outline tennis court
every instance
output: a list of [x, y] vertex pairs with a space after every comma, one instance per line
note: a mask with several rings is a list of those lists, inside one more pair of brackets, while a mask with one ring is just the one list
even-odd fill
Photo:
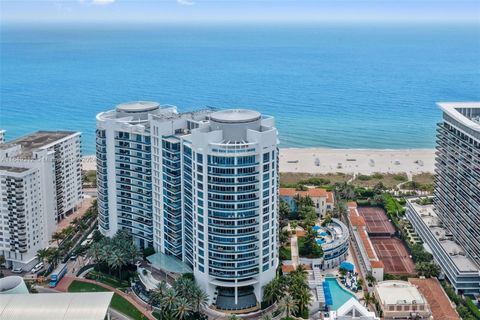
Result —
[[368, 234], [373, 236], [378, 235], [389, 236], [395, 234], [395, 228], [389, 220], [385, 212], [382, 208], [376, 207], [358, 207], [357, 209], [359, 214], [363, 217], [365, 221]]
[[375, 238], [370, 238], [372, 243], [379, 258], [384, 264], [385, 268], [385, 273], [388, 273], [396, 275], [411, 275], [415, 274], [414, 265], [413, 261], [410, 257], [408, 252], [405, 247], [403, 243], [400, 239], [387, 237], [373, 237]]

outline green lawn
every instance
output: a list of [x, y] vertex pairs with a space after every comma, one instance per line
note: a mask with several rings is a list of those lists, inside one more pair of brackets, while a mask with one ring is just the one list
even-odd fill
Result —
[[291, 249], [288, 245], [288, 247], [281, 246], [280, 249], [279, 253], [281, 261], [282, 260], [291, 260]]
[[[119, 295], [115, 293], [112, 299], [110, 306], [114, 309], [135, 320], [147, 319], [136, 307]], [[105, 292], [110, 290], [94, 284], [86, 283], [78, 281], [73, 281], [67, 290], [70, 292]]]
[[86, 276], [87, 279], [96, 280], [100, 282], [104, 283], [113, 287], [121, 290], [126, 288], [129, 287], [129, 282], [124, 280], [120, 280], [114, 276], [95, 271], [90, 271]]

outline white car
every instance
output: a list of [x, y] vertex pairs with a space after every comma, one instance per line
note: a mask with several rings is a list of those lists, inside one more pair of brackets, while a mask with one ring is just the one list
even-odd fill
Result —
[[41, 261], [40, 263], [39, 263], [33, 267], [30, 271], [32, 273], [36, 273], [42, 269], [44, 265], [43, 264]]
[[12, 273], [22, 273], [23, 271], [23, 269], [21, 268], [14, 268], [12, 271]]

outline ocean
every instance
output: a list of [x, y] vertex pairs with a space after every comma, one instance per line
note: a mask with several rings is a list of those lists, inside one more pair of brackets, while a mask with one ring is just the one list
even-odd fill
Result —
[[222, 108], [252, 108], [276, 117], [282, 147], [385, 148], [433, 148], [435, 143], [435, 126], [442, 116], [435, 103], [439, 101], [463, 101], [480, 100], [480, 25], [474, 25], [308, 24], [154, 25], [40, 25], [2, 24], [0, 30], [0, 128], [7, 129], [7, 138], [11, 139], [35, 130], [77, 130], [83, 132], [83, 154], [94, 154], [95, 115], [99, 112], [112, 109], [119, 103], [135, 100], [152, 100], [177, 106], [181, 112], [207, 106]]

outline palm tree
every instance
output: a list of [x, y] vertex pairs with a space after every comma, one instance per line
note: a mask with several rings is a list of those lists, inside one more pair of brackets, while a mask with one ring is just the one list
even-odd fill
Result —
[[57, 246], [59, 246], [59, 242], [65, 238], [65, 234], [64, 236], [63, 232], [56, 232], [52, 234], [52, 240], [53, 240], [57, 242]]
[[233, 314], [227, 319], [230, 320], [238, 320], [239, 319], [238, 316], [237, 316], [234, 314]]
[[312, 295], [309, 289], [310, 288], [302, 287], [304, 288], [300, 289], [297, 295], [297, 300], [299, 308], [300, 313], [304, 313], [303, 312], [306, 306], [308, 306], [312, 297]]
[[118, 249], [116, 249], [111, 252], [108, 258], [107, 263], [110, 269], [118, 270], [119, 274], [119, 278], [121, 279], [121, 273], [122, 269], [126, 264], [126, 262], [124, 254]]
[[262, 315], [261, 320], [272, 320], [272, 318], [271, 314], [267, 313], [267, 314]]
[[290, 214], [291, 210], [291, 209], [288, 203], [285, 201], [281, 199], [280, 201], [279, 208], [279, 216], [280, 220], [282, 220], [287, 219]]
[[180, 277], [174, 282], [173, 287], [173, 288], [178, 296], [191, 300], [191, 294], [194, 289], [195, 285], [196, 286], [194, 282], [188, 278]]
[[50, 252], [48, 248], [44, 249], [41, 249], [37, 251], [37, 258], [39, 261], [44, 262], [46, 261], [50, 254]]
[[187, 299], [179, 297], [176, 301], [173, 310], [172, 315], [176, 318], [174, 319], [183, 320], [185, 319], [192, 314], [192, 308], [190, 303]]
[[278, 277], [276, 277], [269, 283], [265, 286], [264, 291], [264, 300], [270, 303], [277, 301], [282, 298], [284, 294], [285, 288], [283, 281]]
[[203, 291], [202, 289], [197, 286], [195, 286], [193, 291], [191, 294], [192, 299], [195, 313], [196, 312], [200, 312], [202, 308], [203, 308], [207, 307], [209, 298], [208, 294]]
[[51, 264], [56, 265], [58, 262], [60, 258], [60, 251], [56, 248], [49, 248], [48, 251], [47, 261]]
[[369, 292], [366, 292], [364, 296], [365, 305], [368, 307], [368, 305], [372, 302], [372, 298]]
[[166, 294], [167, 291], [169, 290], [165, 281], [161, 281], [157, 286], [157, 288], [151, 291], [150, 295], [153, 301], [160, 303], [160, 302]]
[[102, 247], [103, 247], [101, 242], [94, 242], [89, 249], [88, 254], [94, 258], [95, 262], [99, 262], [99, 259], [101, 255]]
[[289, 317], [294, 313], [298, 312], [298, 307], [295, 300], [289, 295], [287, 295], [280, 301], [280, 305], [283, 310], [285, 310], [286, 316], [287, 317]]
[[167, 312], [174, 310], [176, 303], [176, 302], [178, 298], [173, 290], [168, 290], [163, 298], [162, 297], [161, 304], [161, 309]]
[[366, 277], [366, 281], [370, 284], [372, 284], [372, 285], [376, 283], [376, 278], [370, 273], [368, 273]]

